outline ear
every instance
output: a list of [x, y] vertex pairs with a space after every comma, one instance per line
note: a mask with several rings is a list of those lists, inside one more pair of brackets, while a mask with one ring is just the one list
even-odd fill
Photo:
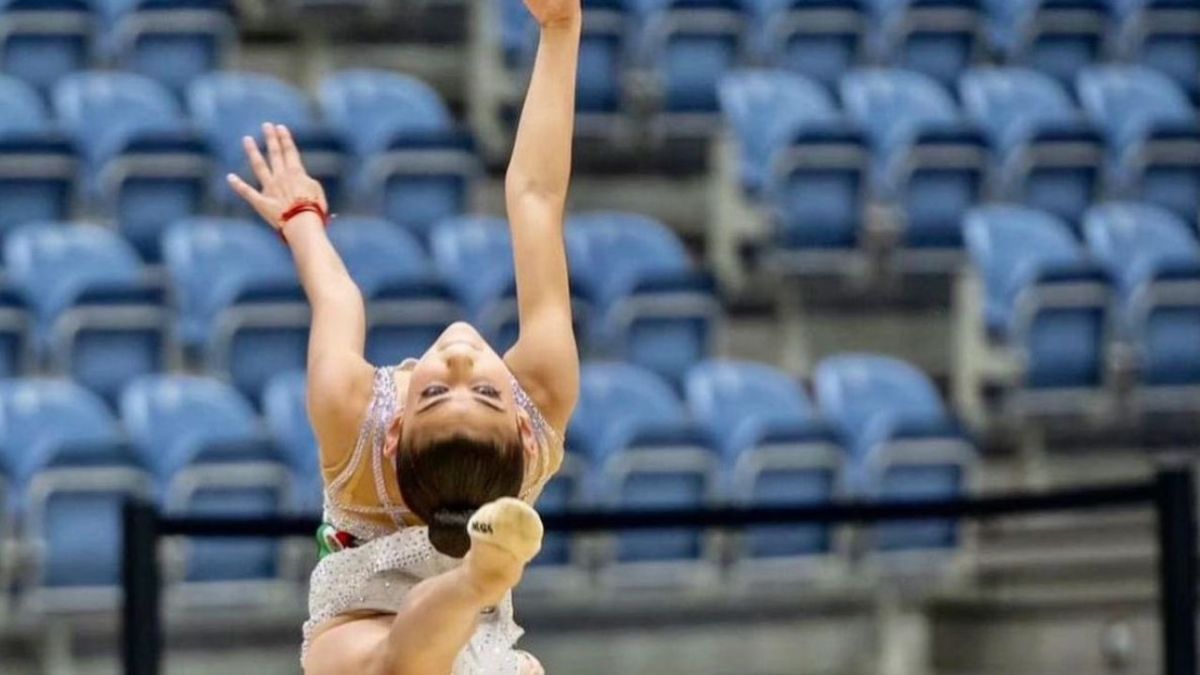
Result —
[[402, 433], [404, 421], [404, 414], [397, 414], [388, 428], [385, 438], [385, 442], [383, 450], [384, 456], [389, 459], [394, 459], [398, 450], [398, 446]]
[[531, 419], [526, 411], [519, 409], [517, 413], [517, 421], [518, 429], [525, 452], [527, 456], [534, 456], [539, 450], [538, 439]]

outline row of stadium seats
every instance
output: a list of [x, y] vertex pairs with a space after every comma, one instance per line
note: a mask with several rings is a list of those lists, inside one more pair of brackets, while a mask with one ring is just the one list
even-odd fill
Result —
[[[780, 71], [738, 71], [721, 80], [721, 100], [737, 159], [729, 159], [726, 180], [739, 182], [743, 199], [775, 225], [775, 246], [785, 252], [826, 252], [832, 255], [897, 246], [916, 255], [961, 252], [963, 215], [976, 203], [1012, 200], [1042, 209], [1077, 225], [1090, 205], [1101, 199], [1138, 199], [1162, 205], [1192, 223], [1200, 212], [1200, 133], [1195, 110], [1178, 86], [1158, 73], [1140, 67], [1106, 66], [1084, 69], [1075, 85], [1078, 102], [1056, 81], [1030, 70], [1001, 68], [971, 69], [958, 82], [962, 108], [947, 90], [922, 74], [904, 70], [870, 69], [852, 71], [840, 81], [840, 107], [824, 88], [800, 76]], [[951, 254], [944, 267], [953, 271], [959, 259]]]
[[[295, 133], [308, 169], [323, 183], [335, 211], [352, 204], [355, 211], [383, 216], [423, 233], [437, 220], [467, 211], [472, 181], [480, 171], [469, 135], [461, 132], [437, 92], [417, 79], [387, 71], [351, 70], [332, 74], [319, 86], [320, 117], [305, 92], [267, 75], [223, 71], [198, 78], [187, 88], [186, 111], [164, 87], [140, 75], [116, 72], [81, 72], [65, 77], [52, 89], [52, 115], [35, 91], [16, 79], [0, 78], [0, 198], [6, 205], [0, 217], [0, 231], [33, 220], [63, 220], [76, 212], [115, 220], [147, 260], [157, 261], [159, 236], [164, 223], [206, 212], [246, 212], [223, 178], [230, 171], [249, 176], [241, 140], [246, 136], [261, 139], [263, 122], [284, 124]], [[77, 192], [83, 208], [72, 209]]]
[[[721, 75], [732, 68], [751, 65], [780, 67], [832, 86], [852, 68], [880, 63], [919, 71], [950, 85], [969, 66], [989, 61], [1038, 69], [1062, 81], [1071, 81], [1085, 65], [1117, 60], [1155, 67], [1188, 89], [1195, 87], [1200, 66], [1200, 8], [1188, 0], [949, 0], [597, 0], [587, 2], [580, 62], [579, 105], [583, 114], [613, 113], [625, 108], [649, 80], [662, 112], [680, 114], [715, 111], [716, 86]], [[509, 64], [525, 70], [532, 64], [537, 28], [520, 0], [499, 0], [499, 41]]]
[[[30, 223], [11, 233], [4, 245], [4, 266], [11, 288], [0, 323], [6, 374], [29, 372], [27, 353], [32, 346], [34, 359], [111, 399], [135, 376], [172, 369], [181, 356], [195, 356], [210, 372], [225, 373], [238, 388], [256, 400], [271, 374], [305, 366], [309, 313], [287, 248], [266, 226], [234, 219], [194, 218], [173, 223], [163, 237], [166, 279], [151, 274], [120, 234], [94, 224]], [[516, 307], [510, 230], [503, 218], [461, 217], [442, 221], [432, 231], [429, 253], [410, 232], [384, 220], [357, 218], [336, 219], [329, 234], [369, 302], [368, 357], [375, 362], [394, 362], [424, 352], [446, 325], [462, 317], [472, 320], [501, 351], [516, 341]], [[712, 353], [722, 314], [709, 278], [697, 272], [676, 234], [648, 217], [619, 213], [594, 213], [571, 216], [567, 237], [581, 343], [587, 352], [625, 358], [677, 379], [690, 364]]]
[[0, 72], [16, 76], [45, 91], [70, 73], [102, 65], [110, 65], [150, 77], [179, 92], [200, 75], [220, 68], [228, 59], [237, 42], [237, 30], [229, 0], [2, 0], [0, 6]]
[[971, 263], [969, 290], [961, 296], [969, 305], [957, 309], [973, 322], [958, 359], [970, 395], [980, 396], [990, 386], [1012, 395], [1005, 403], [1024, 416], [1105, 415], [1119, 409], [1126, 414], [1178, 413], [1195, 416], [1200, 408], [1200, 240], [1194, 230], [1173, 214], [1158, 207], [1135, 203], [1105, 203], [1088, 210], [1081, 234], [1050, 213], [1013, 205], [993, 205], [971, 210], [964, 222]]
[[[563, 474], [550, 484], [539, 506], [547, 512], [578, 506], [688, 508], [728, 501], [745, 504], [826, 503], [835, 499], [917, 499], [955, 496], [969, 490], [977, 459], [972, 446], [959, 432], [927, 376], [907, 364], [877, 355], [843, 355], [823, 361], [814, 378], [815, 405], [797, 382], [768, 366], [743, 362], [704, 362], [688, 372], [684, 399], [656, 375], [622, 362], [595, 362], [584, 365], [580, 413], [568, 432], [569, 457]], [[306, 417], [303, 372], [275, 376], [265, 391], [261, 420], [248, 400], [220, 380], [194, 376], [148, 376], [132, 382], [120, 395], [120, 423], [97, 396], [66, 380], [31, 379], [0, 382], [0, 455], [8, 489], [5, 522], [16, 521], [16, 545], [25, 552], [20, 586], [24, 592], [60, 592], [59, 602], [89, 602], [88, 588], [112, 588], [119, 577], [119, 516], [121, 500], [129, 494], [152, 498], [169, 512], [252, 515], [319, 508], [320, 473], [316, 443]], [[617, 535], [610, 554], [625, 580], [659, 578], [660, 572], [685, 566], [715, 568], [704, 532]], [[268, 580], [280, 577], [278, 543], [206, 541], [190, 544], [179, 578], [192, 582]], [[739, 546], [739, 558], [776, 566], [805, 560], [845, 556], [831, 527], [807, 526], [750, 529]], [[961, 541], [956, 524], [946, 522], [891, 524], [875, 528], [873, 549], [883, 552], [953, 552]], [[538, 566], [573, 566], [575, 544], [557, 536], [549, 538]]]

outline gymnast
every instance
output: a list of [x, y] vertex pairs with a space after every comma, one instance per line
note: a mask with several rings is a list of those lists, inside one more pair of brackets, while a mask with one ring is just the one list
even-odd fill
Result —
[[307, 174], [289, 129], [265, 124], [266, 157], [251, 138], [243, 141], [258, 188], [231, 174], [231, 187], [280, 233], [291, 249], [312, 311], [307, 370], [307, 407], [320, 447], [325, 503], [320, 562], [313, 571], [302, 655], [305, 675], [537, 675], [544, 672], [538, 660], [514, 647], [523, 631], [514, 623], [511, 592], [542, 544], [542, 523], [531, 506], [562, 463], [564, 430], [578, 398], [579, 362], [573, 330], [563, 227], [571, 161], [575, 82], [581, 24], [580, 0], [524, 0], [541, 27], [539, 48], [506, 179], [506, 204], [513, 243], [520, 326], [518, 342], [501, 358], [469, 324], [451, 325], [428, 351], [397, 366], [374, 368], [364, 358], [366, 323], [363, 299], [327, 237], [328, 209], [321, 185]]

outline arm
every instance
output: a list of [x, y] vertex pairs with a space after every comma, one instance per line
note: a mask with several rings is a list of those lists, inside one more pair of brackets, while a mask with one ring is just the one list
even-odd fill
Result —
[[271, 226], [284, 235], [293, 253], [300, 279], [312, 309], [312, 321], [308, 351], [307, 397], [309, 414], [321, 448], [323, 468], [338, 467], [354, 447], [358, 429], [371, 397], [374, 372], [364, 358], [365, 312], [362, 296], [326, 235], [324, 224], [314, 213], [302, 213], [283, 224], [279, 216], [299, 200], [313, 200], [327, 210], [325, 196], [319, 183], [307, 175], [290, 132], [284, 126], [264, 125], [269, 161], [263, 157], [256, 143], [248, 137], [243, 142], [253, 171], [262, 187], [260, 192], [232, 173], [228, 178], [231, 185]]
[[564, 430], [579, 393], [579, 360], [572, 326], [571, 305], [563, 230], [564, 214], [570, 175], [577, 62], [582, 20], [579, 0], [525, 0], [542, 27], [539, 48], [506, 179], [506, 203], [512, 230], [520, 324], [520, 337], [505, 359], [554, 428]]

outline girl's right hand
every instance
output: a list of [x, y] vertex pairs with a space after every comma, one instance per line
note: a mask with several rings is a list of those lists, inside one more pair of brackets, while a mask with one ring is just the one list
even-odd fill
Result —
[[281, 231], [283, 226], [282, 215], [298, 203], [305, 201], [316, 202], [327, 214], [328, 208], [324, 191], [320, 183], [308, 175], [301, 161], [300, 155], [290, 131], [283, 126], [266, 123], [263, 127], [269, 161], [264, 158], [256, 142], [248, 136], [243, 139], [243, 145], [251, 168], [262, 188], [258, 191], [235, 174], [228, 174], [227, 180], [234, 191], [251, 205], [259, 215], [277, 231]]

